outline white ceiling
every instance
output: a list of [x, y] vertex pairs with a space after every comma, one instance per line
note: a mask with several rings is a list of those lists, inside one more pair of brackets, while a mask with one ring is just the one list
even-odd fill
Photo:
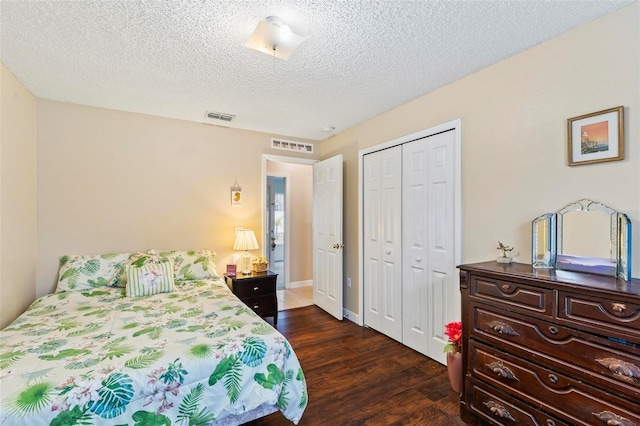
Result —
[[[0, 52], [2, 62], [39, 98], [102, 107], [273, 133], [287, 136], [320, 140], [333, 134], [322, 129], [332, 125], [338, 132], [427, 93], [637, 0], [529, 0], [473, 1], [433, 0], [427, 1], [233, 0], [223, 1], [119, 0], [63, 1], [3, 0], [0, 4]], [[282, 18], [296, 32], [309, 37], [287, 62], [243, 47], [258, 22], [271, 14]], [[207, 110], [237, 115], [229, 124], [204, 118]]]

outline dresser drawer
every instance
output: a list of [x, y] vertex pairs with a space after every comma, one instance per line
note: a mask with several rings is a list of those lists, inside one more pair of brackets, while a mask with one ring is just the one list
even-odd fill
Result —
[[555, 315], [555, 292], [550, 289], [546, 289], [508, 281], [504, 281], [485, 277], [473, 276], [469, 287], [469, 294], [471, 299], [475, 298], [505, 307], [511, 310], [520, 310], [539, 313], [551, 316]]
[[276, 303], [276, 298], [272, 295], [267, 296], [261, 296], [246, 298], [241, 298], [241, 300], [255, 312], [261, 316], [268, 316], [273, 314], [273, 312], [277, 310]]
[[622, 399], [577, 380], [523, 359], [475, 342], [469, 344], [473, 375], [482, 381], [522, 400], [540, 407], [544, 411], [571, 423], [579, 424], [581, 419], [590, 419], [589, 424], [640, 425], [640, 411], [637, 403]]
[[569, 424], [534, 408], [516, 399], [493, 388], [486, 387], [473, 379], [468, 382], [466, 391], [470, 401], [470, 410], [487, 422], [494, 425], [507, 425], [511, 426], [515, 425], [550, 426], [568, 426]]
[[606, 330], [610, 330], [623, 339], [627, 339], [632, 343], [640, 346], [640, 304], [636, 304], [614, 299], [597, 298], [566, 292], [560, 292], [559, 296], [560, 300], [558, 318], [569, 320], [573, 323], [580, 323], [590, 327], [595, 333], [606, 334]]
[[620, 343], [541, 320], [486, 307], [471, 304], [471, 337], [505, 349], [525, 358], [535, 358], [538, 362], [589, 382], [600, 385], [617, 394], [622, 394], [634, 399], [640, 399], [640, 348], [629, 347]]

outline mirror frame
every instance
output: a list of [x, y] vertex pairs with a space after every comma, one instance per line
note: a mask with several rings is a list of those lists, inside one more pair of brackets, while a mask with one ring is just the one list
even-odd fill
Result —
[[[563, 229], [563, 215], [568, 212], [581, 211], [597, 211], [607, 213], [610, 218], [610, 227], [609, 231], [611, 252], [611, 259], [615, 261], [615, 273], [610, 274], [626, 281], [631, 280], [631, 235], [632, 229], [631, 222], [626, 214], [614, 210], [602, 203], [586, 199], [582, 199], [566, 206], [557, 212], [544, 214], [534, 219], [532, 223], [532, 267], [537, 268], [557, 268], [558, 256], [562, 257]], [[580, 270], [593, 273], [601, 273], [600, 269], [603, 265], [596, 264], [588, 267], [581, 267]], [[546, 239], [546, 244], [542, 258], [538, 252], [538, 246], [541, 239]]]

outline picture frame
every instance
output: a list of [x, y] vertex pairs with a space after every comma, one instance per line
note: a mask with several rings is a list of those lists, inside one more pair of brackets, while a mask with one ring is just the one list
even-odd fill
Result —
[[568, 141], [568, 165], [572, 166], [622, 160], [624, 159], [624, 106], [616, 107], [567, 119]]

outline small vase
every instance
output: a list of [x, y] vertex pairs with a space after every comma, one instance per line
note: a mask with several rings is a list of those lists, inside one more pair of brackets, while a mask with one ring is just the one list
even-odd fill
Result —
[[507, 264], [512, 262], [512, 258], [510, 257], [498, 257], [497, 260], [498, 263], [507, 263]]
[[458, 351], [452, 350], [447, 353], [447, 367], [450, 383], [453, 391], [459, 394], [462, 392], [463, 379], [462, 362], [462, 354]]

